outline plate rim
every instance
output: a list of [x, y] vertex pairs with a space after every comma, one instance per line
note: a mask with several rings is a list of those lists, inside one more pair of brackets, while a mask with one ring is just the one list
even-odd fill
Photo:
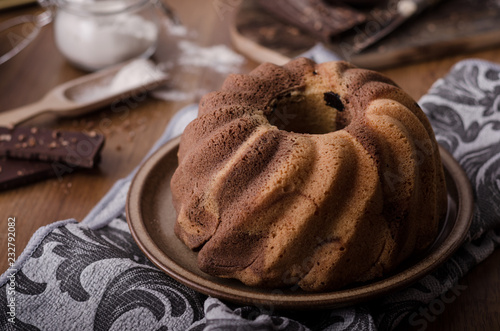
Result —
[[242, 304], [261, 305], [271, 305], [276, 308], [291, 309], [311, 309], [339, 307], [371, 300], [388, 293], [409, 286], [434, 270], [448, 259], [459, 248], [466, 238], [472, 219], [474, 203], [471, 184], [463, 169], [448, 151], [438, 144], [439, 150], [444, 169], [449, 175], [455, 184], [458, 198], [458, 203], [455, 223], [447, 238], [429, 254], [416, 263], [400, 272], [372, 283], [348, 289], [326, 292], [305, 292], [288, 294], [280, 293], [267, 293], [247, 292], [240, 289], [235, 289], [228, 285], [218, 284], [193, 273], [179, 265], [169, 257], [167, 253], [160, 249], [149, 234], [141, 216], [140, 199], [147, 178], [158, 163], [180, 144], [180, 136], [170, 140], [150, 156], [140, 167], [131, 182], [126, 201], [126, 214], [127, 222], [134, 240], [146, 257], [161, 270], [179, 282], [201, 293], [225, 300]]

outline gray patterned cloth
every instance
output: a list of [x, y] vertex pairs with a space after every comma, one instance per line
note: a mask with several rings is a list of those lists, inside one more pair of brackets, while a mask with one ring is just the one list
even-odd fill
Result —
[[[466, 171], [472, 184], [476, 201], [474, 217], [468, 240], [450, 260], [412, 286], [375, 302], [340, 309], [309, 312], [281, 312], [225, 303], [198, 293], [178, 283], [160, 271], [141, 253], [131, 236], [125, 220], [124, 210], [126, 195], [133, 174], [119, 181], [88, 216], [80, 224], [73, 220], [60, 221], [39, 229], [13, 267], [0, 277], [0, 330], [266, 330], [387, 330], [395, 328], [403, 321], [421, 330], [445, 309], [445, 304], [464, 289], [457, 282], [474, 266], [490, 255], [500, 242], [500, 66], [483, 61], [469, 60], [456, 64], [446, 77], [437, 81], [419, 103], [430, 118], [440, 144], [450, 151]], [[162, 137], [152, 150], [181, 133], [186, 124], [196, 116], [197, 108], [192, 106], [180, 111], [172, 120]]]

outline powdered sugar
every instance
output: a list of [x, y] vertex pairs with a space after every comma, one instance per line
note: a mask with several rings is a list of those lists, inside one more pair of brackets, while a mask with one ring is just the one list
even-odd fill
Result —
[[164, 19], [163, 22], [169, 35], [175, 37], [183, 37], [181, 38], [190, 37], [194, 37], [196, 36], [196, 32], [188, 29], [185, 25], [173, 23], [170, 19]]
[[145, 59], [136, 59], [123, 67], [114, 77], [109, 87], [110, 91], [114, 93], [117, 93], [135, 88], [139, 86], [144, 86], [149, 84], [166, 78], [166, 74], [163, 72], [150, 61]]
[[202, 47], [188, 40], [182, 40], [178, 42], [181, 53], [179, 57], [179, 64], [185, 66], [205, 67], [209, 67], [220, 73], [228, 73], [236, 71], [245, 61], [245, 58], [241, 55], [236, 53], [225, 45], [217, 45], [209, 47]]
[[164, 73], [149, 60], [145, 59], [136, 59], [123, 66], [116, 74], [108, 79], [104, 79], [102, 83], [86, 86], [78, 89], [78, 92], [71, 95], [71, 99], [78, 102], [91, 102], [137, 89], [137, 88], [149, 85], [153, 83], [165, 80], [167, 75]]
[[107, 1], [73, 0], [65, 2], [58, 9], [54, 24], [56, 44], [62, 53], [74, 64], [87, 70], [97, 70], [141, 55], [148, 56], [154, 51], [158, 33], [158, 27], [153, 19], [148, 17], [143, 11], [151, 11], [151, 5], [145, 4], [143, 9], [132, 12], [128, 9], [129, 3], [122, 1]]
[[153, 96], [159, 99], [165, 100], [166, 101], [179, 102], [192, 100], [194, 96], [194, 94], [190, 92], [181, 91], [177, 90], [159, 90], [153, 92]]
[[[201, 68], [215, 71], [211, 78], [216, 79], [223, 79], [226, 74], [240, 72], [242, 66], [246, 61], [243, 56], [235, 52], [225, 45], [216, 45], [207, 47], [203, 47], [190, 40], [184, 38], [177, 41], [178, 54], [176, 58], [165, 61], [161, 63], [163, 68], [177, 68], [183, 75], [188, 74], [197, 68]], [[206, 86], [199, 86], [194, 89], [186, 83], [184, 79], [179, 79], [175, 77], [171, 77], [169, 89], [164, 88], [153, 91], [152, 94], [156, 98], [172, 102], [195, 101], [211, 90]], [[179, 29], [178, 36], [189, 36], [194, 35], [191, 31]], [[171, 35], [173, 30], [170, 30]]]

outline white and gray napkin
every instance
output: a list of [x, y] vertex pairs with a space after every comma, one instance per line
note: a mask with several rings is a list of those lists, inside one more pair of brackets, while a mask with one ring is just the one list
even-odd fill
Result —
[[[415, 284], [375, 302], [338, 309], [309, 312], [277, 312], [270, 309], [222, 303], [217, 299], [200, 294], [180, 284], [157, 269], [141, 252], [131, 237], [124, 215], [126, 195], [133, 173], [118, 182], [81, 223], [71, 220], [60, 221], [39, 229], [13, 267], [0, 276], [0, 330], [256, 330], [391, 330], [403, 321], [415, 327], [425, 327], [443, 308], [438, 298], [450, 289], [460, 291], [459, 281], [470, 269], [490, 255], [500, 243], [500, 65], [478, 60], [467, 60], [457, 63], [447, 76], [437, 81], [419, 103], [430, 119], [440, 144], [450, 151], [467, 173], [473, 187], [475, 202], [475, 212], [468, 240], [450, 260]], [[197, 106], [187, 106], [176, 115], [150, 153], [170, 139], [180, 134], [187, 123], [196, 117]], [[13, 296], [15, 300], [15, 323], [11, 323], [8, 304]], [[15, 288], [13, 292], [8, 290], [13, 284]]]

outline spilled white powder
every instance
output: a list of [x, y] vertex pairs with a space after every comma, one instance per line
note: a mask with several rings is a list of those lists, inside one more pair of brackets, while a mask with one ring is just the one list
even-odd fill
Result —
[[[240, 71], [240, 67], [246, 62], [245, 58], [241, 55], [233, 51], [225, 45], [217, 45], [209, 47], [202, 47], [190, 41], [184, 39], [178, 42], [179, 54], [175, 61], [168, 61], [161, 64], [165, 67], [170, 68], [177, 66], [184, 72], [188, 71], [194, 67], [201, 67], [214, 70], [218, 74], [224, 76], [230, 73], [236, 73]], [[157, 89], [151, 93], [153, 96], [161, 100], [177, 102], [188, 101], [196, 101], [210, 90], [202, 86], [192, 91], [192, 89], [186, 91], [180, 86], [174, 89]], [[185, 34], [190, 34], [189, 30], [186, 30]], [[170, 80], [175, 82], [175, 79]]]
[[177, 90], [158, 90], [160, 91], [155, 91], [153, 92], [153, 96], [159, 99], [167, 101], [180, 102], [185, 101], [192, 100], [194, 96], [194, 94], [190, 92], [181, 91]]
[[245, 58], [241, 55], [236, 53], [225, 45], [217, 45], [209, 47], [202, 47], [192, 42], [185, 40], [181, 40], [179, 43], [179, 48], [181, 52], [179, 59], [179, 65], [184, 66], [209, 67], [220, 73], [230, 73], [235, 71], [245, 62]]
[[173, 23], [170, 19], [164, 19], [163, 22], [166, 27], [167, 31], [170, 36], [179, 37], [193, 37], [197, 35], [194, 31], [190, 31], [185, 25]]
[[181, 25], [177, 25], [171, 24], [169, 27], [169, 34], [173, 36], [180, 37], [184, 37], [188, 35], [188, 30], [185, 26]]
[[180, 90], [172, 89], [157, 89], [152, 92], [152, 96], [158, 99], [175, 102], [191, 101], [192, 102], [196, 101], [209, 92], [209, 89], [200, 88], [193, 91], [188, 91], [190, 92]]

